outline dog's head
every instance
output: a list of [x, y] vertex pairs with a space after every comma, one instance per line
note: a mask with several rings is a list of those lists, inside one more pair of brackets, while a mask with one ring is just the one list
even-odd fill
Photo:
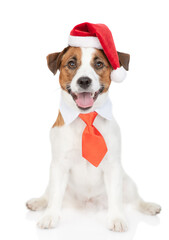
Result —
[[[63, 95], [66, 100], [72, 107], [76, 107], [83, 111], [92, 110], [101, 105], [106, 98], [111, 81], [110, 75], [114, 71], [107, 58], [103, 51], [98, 49], [92, 48], [68, 47], [61, 52], [49, 54], [47, 57], [47, 63], [50, 70], [55, 74], [59, 68], [60, 72], [59, 79], [61, 87], [63, 91]], [[126, 70], [128, 70], [129, 60], [129, 54], [128, 54], [118, 52], [119, 61], [120, 65]]]

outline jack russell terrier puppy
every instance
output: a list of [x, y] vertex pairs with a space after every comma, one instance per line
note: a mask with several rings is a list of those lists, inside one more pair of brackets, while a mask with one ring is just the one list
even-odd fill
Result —
[[[128, 230], [123, 206], [124, 202], [130, 203], [141, 212], [150, 215], [155, 215], [160, 213], [161, 207], [155, 203], [145, 202], [139, 195], [135, 184], [122, 168], [121, 161], [121, 152], [120, 129], [112, 114], [111, 102], [108, 96], [111, 80], [120, 81], [124, 78], [124, 72], [128, 70], [129, 60], [129, 55], [122, 53], [116, 51], [111, 33], [107, 26], [100, 24], [83, 23], [75, 27], [71, 32], [69, 39], [69, 46], [65, 48], [62, 52], [47, 55], [47, 63], [50, 70], [55, 74], [59, 68], [60, 71], [59, 80], [61, 88], [61, 95], [60, 108], [57, 119], [51, 130], [52, 160], [50, 170], [50, 177], [48, 186], [45, 192], [40, 198], [36, 198], [29, 200], [26, 204], [29, 209], [35, 211], [46, 208], [44, 215], [38, 223], [39, 228], [54, 228], [58, 223], [62, 204], [65, 192], [69, 191], [73, 195], [81, 201], [90, 201], [98, 198], [106, 193], [108, 205], [108, 210], [107, 225], [110, 230], [121, 232]], [[122, 73], [118, 73], [122, 70]]]

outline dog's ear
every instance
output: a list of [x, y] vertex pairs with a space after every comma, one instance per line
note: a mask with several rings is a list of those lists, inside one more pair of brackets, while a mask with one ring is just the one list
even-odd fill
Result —
[[66, 53], [69, 48], [69, 46], [65, 48], [64, 48], [62, 52], [58, 52], [50, 54], [46, 57], [47, 60], [47, 64], [52, 73], [55, 75], [57, 71], [60, 67], [62, 58], [65, 53]]
[[50, 72], [53, 72], [53, 74], [56, 74], [58, 67], [57, 61], [60, 54], [60, 52], [56, 53], [49, 54], [47, 57], [46, 56], [48, 68], [52, 71]]
[[118, 82], [122, 82], [126, 77], [126, 71], [130, 70], [129, 69], [129, 67], [130, 55], [126, 53], [118, 52], [117, 51], [119, 59], [120, 67], [114, 70], [112, 70], [110, 77], [112, 81]]
[[117, 51], [119, 59], [120, 65], [123, 66], [126, 71], [130, 70], [129, 69], [129, 67], [130, 55], [126, 53], [119, 52]]

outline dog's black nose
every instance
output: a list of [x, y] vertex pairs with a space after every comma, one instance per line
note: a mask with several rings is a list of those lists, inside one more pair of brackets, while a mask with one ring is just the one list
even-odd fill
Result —
[[89, 77], [80, 77], [77, 82], [77, 83], [81, 88], [86, 89], [89, 87], [92, 81], [91, 80]]

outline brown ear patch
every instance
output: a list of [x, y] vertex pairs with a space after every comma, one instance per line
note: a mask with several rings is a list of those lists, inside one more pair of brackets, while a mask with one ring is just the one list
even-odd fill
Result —
[[51, 71], [52, 72], [54, 73], [52, 74], [56, 74], [58, 68], [57, 67], [57, 60], [60, 53], [59, 51], [58, 53], [54, 53], [50, 54], [46, 57], [47, 59], [47, 63], [48, 67]]
[[58, 52], [50, 54], [46, 57], [47, 61], [47, 64], [52, 73], [55, 75], [57, 71], [60, 67], [61, 61], [63, 56], [67, 51], [69, 49], [69, 45], [68, 47], [64, 48], [62, 52]]
[[60, 127], [64, 125], [64, 120], [60, 111], [59, 110], [58, 116], [55, 122], [52, 127], [52, 128], [56, 127]]
[[124, 69], [128, 71], [129, 69], [129, 67], [130, 55], [126, 53], [118, 52], [117, 51], [118, 54], [120, 65], [124, 67]]

